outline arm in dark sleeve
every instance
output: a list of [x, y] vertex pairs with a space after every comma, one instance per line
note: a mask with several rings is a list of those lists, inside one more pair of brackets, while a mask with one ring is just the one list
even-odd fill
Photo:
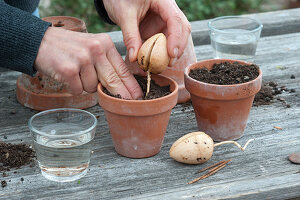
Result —
[[31, 75], [35, 74], [35, 70], [33, 66], [36, 57], [42, 40], [45, 33], [47, 29], [51, 24], [31, 15], [31, 14], [9, 5], [4, 2], [4, 0], [0, 0], [0, 63], [1, 67], [3, 67], [22, 72]]
[[109, 17], [106, 10], [105, 9], [104, 5], [102, 0], [94, 0], [95, 7], [97, 12], [102, 19], [107, 23], [114, 25], [116, 24], [109, 18]]

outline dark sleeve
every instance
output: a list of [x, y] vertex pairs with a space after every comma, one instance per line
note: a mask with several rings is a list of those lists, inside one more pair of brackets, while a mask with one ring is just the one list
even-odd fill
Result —
[[4, 0], [7, 4], [20, 9], [27, 12], [32, 13], [33, 13], [38, 6], [40, 1], [41, 0]]
[[11, 6], [5, 3], [4, 0], [0, 0], [0, 62], [0, 66], [3, 67], [22, 72], [27, 74], [32, 75], [36, 72], [33, 66], [40, 45], [46, 30], [51, 24], [40, 19], [34, 16], [27, 12], [21, 10], [17, 8]]
[[106, 11], [102, 0], [94, 0], [95, 7], [97, 12], [102, 19], [107, 23], [114, 25], [116, 25], [109, 17], [107, 11]]

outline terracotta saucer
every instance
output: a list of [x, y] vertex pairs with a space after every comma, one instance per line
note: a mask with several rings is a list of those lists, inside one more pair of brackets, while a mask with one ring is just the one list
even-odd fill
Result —
[[53, 80], [53, 81], [48, 77], [38, 74], [34, 77], [29, 76], [23, 73], [17, 80], [17, 86], [16, 90], [17, 100], [23, 105], [30, 108], [37, 110], [46, 110], [56, 108], [73, 108], [84, 109], [96, 105], [98, 101], [97, 98], [97, 93], [87, 93], [85, 92], [80, 95], [76, 96], [69, 93], [64, 85]]

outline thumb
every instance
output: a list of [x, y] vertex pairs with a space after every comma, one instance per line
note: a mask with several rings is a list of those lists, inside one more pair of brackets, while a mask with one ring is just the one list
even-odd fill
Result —
[[122, 24], [121, 28], [125, 45], [126, 46], [129, 57], [129, 61], [132, 62], [136, 61], [137, 59], [137, 57], [138, 51], [142, 44], [142, 42], [139, 30], [138, 23], [136, 17], [134, 18], [129, 18]]

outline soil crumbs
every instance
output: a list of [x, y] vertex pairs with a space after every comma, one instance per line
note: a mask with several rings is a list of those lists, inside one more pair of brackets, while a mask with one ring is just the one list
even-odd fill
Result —
[[34, 152], [30, 147], [25, 144], [15, 144], [5, 143], [0, 141], [0, 171], [10, 171], [11, 168], [19, 168], [24, 165], [28, 164], [32, 161], [34, 156]]
[[258, 66], [254, 64], [248, 65], [243, 65], [236, 62], [232, 63], [227, 62], [223, 62], [223, 63], [214, 64], [212, 69], [210, 71], [206, 68], [202, 68], [194, 69], [190, 71], [189, 76], [196, 80], [201, 81], [206, 83], [222, 85], [230, 85], [243, 83], [248, 82], [257, 78], [259, 74], [259, 70]]
[[6, 187], [7, 186], [7, 182], [4, 180], [0, 182], [2, 183], [1, 184], [2, 188]]
[[[167, 95], [171, 93], [170, 90], [170, 86], [160, 86], [157, 84], [156, 84], [154, 80], [151, 80], [150, 89], [148, 96], [146, 98], [147, 85], [147, 81], [146, 77], [134, 75], [141, 88], [144, 94], [142, 100], [147, 100], [159, 98]], [[111, 94], [105, 87], [103, 91], [107, 95], [118, 98], [122, 98], [119, 94], [115, 95]]]
[[296, 92], [295, 89], [289, 89], [285, 86], [281, 86], [279, 87], [277, 83], [272, 81], [268, 82], [265, 82], [263, 81], [260, 91], [256, 94], [254, 99], [253, 106], [255, 106], [268, 105], [272, 103], [276, 100], [278, 100], [284, 104], [288, 109], [289, 107], [290, 109], [291, 105], [286, 103], [285, 99], [281, 97], [276, 98], [276, 96], [283, 93], [284, 92], [288, 92], [292, 93]]

